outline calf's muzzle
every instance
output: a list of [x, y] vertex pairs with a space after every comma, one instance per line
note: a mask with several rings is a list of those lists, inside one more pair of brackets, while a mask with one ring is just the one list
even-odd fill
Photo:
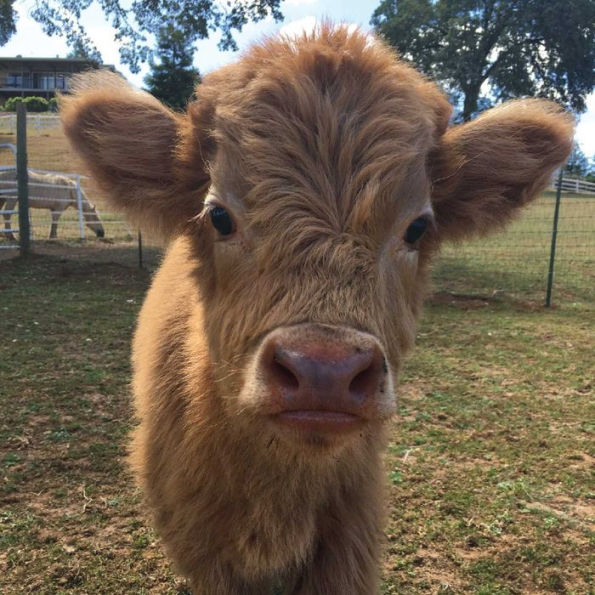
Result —
[[384, 355], [381, 346], [373, 336], [349, 328], [315, 324], [304, 324], [277, 329], [269, 334], [263, 341], [258, 360], [259, 375], [269, 396], [273, 420], [278, 424], [301, 431], [324, 433], [342, 433], [356, 430], [368, 421], [379, 418], [379, 404], [388, 386], [388, 373]]

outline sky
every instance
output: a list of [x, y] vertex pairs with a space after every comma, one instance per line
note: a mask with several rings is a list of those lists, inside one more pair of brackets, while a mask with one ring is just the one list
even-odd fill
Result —
[[[239, 52], [222, 52], [217, 49], [218, 36], [197, 42], [196, 47], [195, 64], [203, 75], [232, 61], [253, 42], [276, 32], [290, 33], [309, 28], [318, 20], [325, 18], [340, 22], [354, 23], [370, 30], [369, 20], [381, 0], [284, 0], [281, 5], [284, 21], [277, 23], [271, 18], [246, 25], [241, 33], [234, 35], [239, 47]], [[29, 15], [35, 0], [17, 0], [14, 5], [18, 13], [17, 32], [6, 45], [0, 48], [0, 55], [5, 57], [19, 55], [26, 57], [41, 57], [66, 56], [69, 50], [64, 40], [59, 37], [48, 37]], [[112, 64], [134, 84], [140, 87], [148, 70], [146, 64], [140, 74], [133, 75], [127, 67], [120, 64], [118, 49], [114, 39], [114, 30], [105, 20], [96, 2], [85, 12], [83, 21], [90, 36], [102, 54], [104, 63]], [[595, 157], [595, 92], [587, 98], [587, 112], [582, 115], [576, 129], [576, 138], [587, 157]]]

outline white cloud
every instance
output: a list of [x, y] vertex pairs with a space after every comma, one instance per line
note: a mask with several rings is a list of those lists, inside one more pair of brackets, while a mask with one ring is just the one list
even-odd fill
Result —
[[304, 33], [311, 33], [314, 29], [318, 21], [315, 16], [310, 15], [283, 25], [279, 30], [280, 34], [290, 36], [290, 37], [299, 36]]
[[200, 40], [195, 44], [197, 50], [194, 61], [195, 65], [200, 69], [201, 74], [205, 74], [231, 62], [237, 58], [239, 53], [247, 49], [252, 43], [260, 41], [264, 36], [272, 34], [278, 29], [278, 25], [271, 16], [267, 16], [266, 18], [258, 22], [248, 22], [242, 29], [241, 33], [234, 33], [234, 37], [240, 50], [236, 51], [222, 51], [218, 49], [219, 36], [216, 32], [211, 38]]
[[[290, 37], [299, 36], [303, 33], [310, 33], [314, 31], [315, 27], [324, 20], [311, 15], [288, 23], [282, 26], [279, 31], [280, 34], [290, 36]], [[353, 32], [362, 27], [356, 23], [344, 23], [339, 22], [334, 26], [341, 26], [346, 25], [349, 32]], [[370, 41], [374, 40], [373, 36], [369, 35]]]
[[21, 55], [24, 57], [47, 57], [64, 56], [69, 51], [66, 43], [61, 37], [48, 37], [43, 31], [40, 25], [30, 18], [29, 13], [32, 7], [32, 1], [15, 2], [15, 8], [18, 15], [17, 26], [17, 33], [1, 49], [1, 53], [5, 56], [12, 56]]

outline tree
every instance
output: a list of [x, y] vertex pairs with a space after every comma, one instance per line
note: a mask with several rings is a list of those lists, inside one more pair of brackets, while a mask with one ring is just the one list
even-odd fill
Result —
[[575, 142], [571, 153], [565, 167], [565, 171], [572, 175], [580, 177], [586, 177], [589, 173], [590, 167], [589, 160], [581, 149], [579, 144]]
[[448, 91], [461, 98], [463, 120], [469, 120], [478, 110], [481, 98], [496, 101], [519, 96], [537, 96], [551, 98], [580, 113], [586, 109], [585, 98], [595, 86], [595, 30], [592, 25], [595, 20], [595, 2], [591, 0], [383, 0], [373, 15], [371, 23], [382, 36], [398, 49], [402, 56], [415, 62], [424, 72], [442, 83]]
[[15, 0], [0, 0], [0, 46], [6, 44], [14, 33], [16, 32], [16, 24], [17, 16], [13, 6]]
[[198, 70], [193, 66], [193, 57], [194, 49], [191, 43], [182, 31], [178, 31], [171, 25], [166, 25], [159, 30], [156, 54], [159, 59], [158, 64], [150, 58], [151, 71], [145, 78], [145, 83], [149, 92], [174, 109], [184, 109], [196, 86], [200, 79]]
[[[281, 0], [241, 0], [222, 2], [215, 0], [136, 0], [132, 2], [128, 0], [35, 0], [35, 6], [30, 15], [41, 24], [46, 34], [64, 36], [71, 47], [79, 46], [89, 55], [98, 56], [99, 52], [93, 44], [81, 22], [85, 10], [95, 2], [99, 4], [107, 20], [116, 30], [115, 41], [119, 44], [121, 62], [128, 65], [132, 72], [139, 72], [141, 62], [146, 62], [151, 57], [150, 35], [158, 36], [160, 29], [169, 23], [178, 31], [183, 32], [189, 43], [209, 37], [210, 33], [217, 30], [221, 31], [220, 49], [237, 49], [233, 36], [233, 30], [240, 31], [248, 21], [259, 21], [271, 14], [277, 21], [282, 18], [279, 8]], [[12, 3], [0, 0], [1, 5]]]
[[79, 39], [76, 39], [71, 45], [71, 49], [66, 58], [74, 59], [76, 58], [81, 59], [85, 59], [95, 63], [99, 66], [101, 63], [101, 56], [98, 51], [86, 45]]
[[587, 174], [586, 175], [586, 180], [589, 182], [595, 182], [595, 154], [594, 154], [589, 161], [589, 165]]

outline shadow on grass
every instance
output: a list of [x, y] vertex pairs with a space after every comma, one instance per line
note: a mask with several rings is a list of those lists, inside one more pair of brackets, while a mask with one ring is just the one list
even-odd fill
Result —
[[[545, 304], [547, 281], [547, 269], [508, 270], [497, 263], [488, 263], [477, 260], [466, 260], [449, 257], [442, 257], [434, 264], [432, 277], [434, 298], [444, 302], [446, 296], [452, 296], [453, 302], [462, 302], [480, 300], [494, 304], [508, 304], [515, 308], [534, 309]], [[564, 275], [564, 271], [554, 274], [553, 294], [553, 307], [562, 307], [579, 305], [586, 306], [593, 303], [595, 296], [595, 276], [593, 270], [589, 270], [586, 262], [584, 269], [570, 276]]]

